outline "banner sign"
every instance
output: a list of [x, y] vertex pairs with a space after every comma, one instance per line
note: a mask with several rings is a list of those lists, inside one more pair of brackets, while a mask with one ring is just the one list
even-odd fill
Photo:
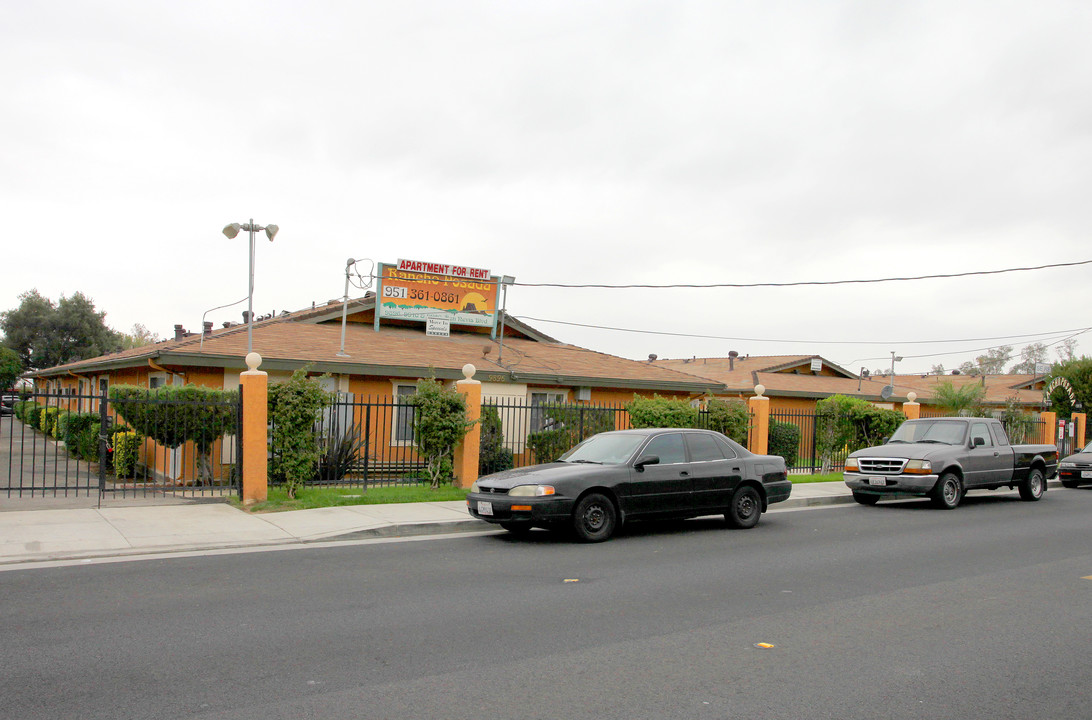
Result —
[[429, 318], [445, 317], [451, 325], [463, 325], [494, 328], [497, 317], [497, 282], [487, 270], [436, 263], [400, 260], [397, 265], [380, 264], [376, 323], [381, 318], [427, 322]]

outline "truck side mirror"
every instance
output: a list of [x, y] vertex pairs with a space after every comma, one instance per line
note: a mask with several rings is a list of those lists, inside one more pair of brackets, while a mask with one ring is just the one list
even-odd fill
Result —
[[977, 436], [972, 439], [972, 447], [977, 447], [985, 445], [985, 440], [982, 436]]

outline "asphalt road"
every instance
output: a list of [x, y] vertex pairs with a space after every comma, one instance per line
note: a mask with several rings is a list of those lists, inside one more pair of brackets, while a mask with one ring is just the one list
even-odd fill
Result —
[[1092, 490], [1052, 489], [1041, 503], [1020, 503], [1013, 494], [972, 495], [957, 511], [937, 511], [920, 501], [769, 513], [755, 530], [737, 532], [711, 520], [633, 526], [605, 545], [576, 545], [539, 531], [524, 539], [498, 535], [6, 572], [0, 575], [0, 718], [35, 718], [627, 718], [1082, 718], [1092, 717]]

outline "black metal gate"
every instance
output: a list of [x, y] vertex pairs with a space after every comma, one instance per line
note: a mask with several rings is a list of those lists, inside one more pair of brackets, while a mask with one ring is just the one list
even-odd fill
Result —
[[[107, 497], [175, 496], [180, 497], [220, 496], [241, 493], [241, 400], [220, 402], [147, 399], [116, 401], [104, 395], [35, 393], [21, 397], [0, 416], [0, 493], [10, 498], [94, 496]], [[153, 409], [154, 421], [146, 428], [147, 436], [136, 433], [120, 418], [118, 404], [140, 402]], [[209, 412], [220, 417], [215, 434], [199, 430], [208, 427]]]

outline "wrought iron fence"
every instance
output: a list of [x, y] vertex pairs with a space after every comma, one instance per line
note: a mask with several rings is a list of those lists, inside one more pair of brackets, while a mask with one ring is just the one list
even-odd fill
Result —
[[[241, 489], [241, 405], [237, 400], [227, 402], [163, 400], [153, 396], [115, 400], [104, 395], [87, 395], [68, 393], [36, 393], [22, 396], [0, 419], [0, 489], [7, 497], [92, 496], [132, 497], [158, 495], [188, 496], [238, 494]], [[220, 413], [222, 434], [210, 435], [202, 410]], [[138, 434], [125, 419], [140, 405], [146, 418]]]
[[[416, 485], [429, 479], [427, 462], [420, 455], [414, 443], [414, 406], [407, 398], [383, 396], [358, 399], [351, 394], [341, 393], [324, 411], [312, 430], [320, 457], [309, 486], [346, 486], [350, 487]], [[279, 466], [283, 451], [276, 441], [275, 425], [271, 418], [270, 468], [269, 485], [284, 484], [284, 475]], [[443, 480], [450, 481], [453, 469], [444, 467]]]
[[623, 404], [608, 404], [534, 403], [521, 397], [495, 397], [483, 400], [481, 452], [483, 458], [479, 469], [485, 474], [513, 467], [520, 467], [552, 461], [587, 437], [603, 431], [627, 429], [631, 426], [629, 414]]

